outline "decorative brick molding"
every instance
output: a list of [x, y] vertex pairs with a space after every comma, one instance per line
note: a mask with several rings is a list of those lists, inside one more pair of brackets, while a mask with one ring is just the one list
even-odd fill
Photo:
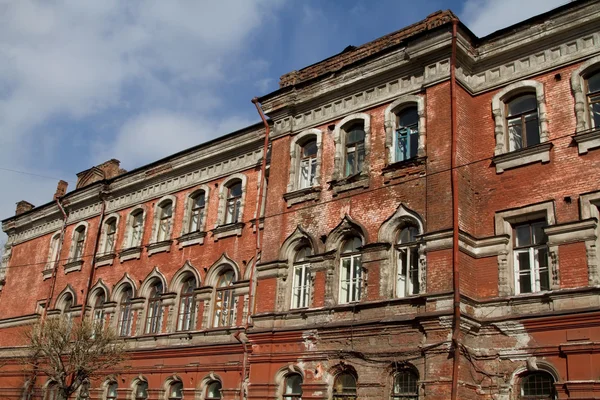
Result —
[[166, 240], [159, 242], [151, 243], [145, 246], [147, 250], [149, 256], [161, 252], [169, 252], [172, 244], [174, 240]]
[[242, 222], [237, 223], [229, 224], [225, 225], [221, 225], [212, 230], [213, 235], [213, 239], [216, 241], [227, 237], [234, 236], [242, 236], [243, 227], [246, 225]]
[[538, 162], [545, 163], [550, 162], [550, 151], [554, 145], [550, 142], [532, 146], [502, 154], [496, 155], [492, 158], [497, 173], [501, 173], [508, 169], [510, 169]]
[[139, 247], [133, 247], [121, 250], [119, 253], [120, 262], [122, 263], [122, 262], [133, 259], [140, 259], [142, 250], [142, 247], [137, 246]]
[[67, 274], [71, 272], [80, 271], [82, 268], [84, 261], [81, 259], [73, 261], [72, 261], [66, 264], [64, 264], [64, 273]]

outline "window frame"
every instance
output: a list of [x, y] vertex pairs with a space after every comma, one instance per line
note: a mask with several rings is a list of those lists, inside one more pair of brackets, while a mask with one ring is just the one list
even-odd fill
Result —
[[[576, 118], [576, 132], [575, 139], [578, 135], [587, 133], [590, 131], [597, 133], [600, 131], [593, 126], [589, 112], [589, 101], [588, 99], [587, 80], [589, 76], [600, 71], [600, 56], [596, 56], [584, 62], [576, 69], [571, 73], [571, 87], [574, 97], [574, 110]], [[600, 147], [600, 134], [594, 135], [584, 142], [578, 142], [578, 146], [579, 154], [587, 153], [588, 150], [595, 148]]]
[[[332, 390], [332, 399], [334, 400], [338, 399], [357, 400], [358, 398], [358, 380], [356, 374], [349, 371], [341, 371], [335, 375]], [[351, 392], [346, 393], [344, 387], [341, 392], [336, 392], [337, 381], [344, 375], [351, 377], [354, 381], [354, 387], [350, 387], [347, 389], [354, 389], [354, 393], [349, 393]], [[343, 386], [342, 384], [339, 385]]]
[[[550, 372], [543, 370], [539, 370], [535, 371], [528, 371], [522, 374], [518, 377], [517, 394], [517, 400], [543, 400], [545, 399], [554, 400], [558, 397], [557, 396], [555, 385], [556, 381], [555, 377]], [[524, 387], [523, 383], [527, 380], [535, 377], [536, 376], [545, 375], [547, 379], [548, 377], [550, 382], [550, 394], [537, 394], [529, 395], [524, 394]]]
[[[236, 226], [243, 223], [247, 185], [247, 178], [244, 174], [238, 173], [228, 176], [221, 184], [219, 190], [219, 206], [217, 212], [217, 220], [215, 223], [215, 228], [231, 225], [232, 226]], [[241, 196], [239, 197], [238, 218], [237, 222], [232, 223], [227, 221], [227, 209], [229, 188], [239, 180], [241, 183]], [[215, 237], [219, 238], [228, 236], [229, 235], [220, 233], [215, 235]], [[240, 236], [241, 232], [239, 232]]]
[[160, 242], [165, 241], [170, 239], [170, 234], [171, 226], [173, 222], [173, 201], [165, 200], [158, 206], [158, 210], [159, 214], [157, 219], [158, 221], [157, 229], [156, 242]]
[[[358, 240], [363, 246], [363, 239], [359, 236], [349, 236], [342, 241], [340, 251], [338, 290], [338, 304], [350, 304], [360, 302], [363, 295], [364, 277], [362, 261], [362, 252], [358, 249], [351, 251], [345, 251], [344, 249], [349, 241], [354, 241]], [[348, 296], [342, 297], [345, 289]], [[344, 270], [348, 271], [344, 275]]]
[[144, 333], [148, 335], [153, 335], [162, 333], [163, 309], [163, 303], [162, 296], [165, 292], [165, 287], [163, 283], [160, 279], [155, 279], [149, 287], [144, 328]]
[[347, 116], [337, 123], [334, 130], [335, 153], [334, 160], [334, 166], [333, 181], [340, 181], [352, 176], [346, 174], [347, 152], [347, 143], [348, 129], [357, 124], [362, 123], [364, 134], [364, 154], [363, 165], [361, 171], [353, 175], [368, 177], [370, 170], [370, 148], [371, 118], [369, 114], [363, 113], [356, 113]]
[[404, 110], [416, 106], [418, 118], [418, 139], [417, 154], [409, 160], [426, 156], [426, 120], [425, 97], [420, 95], [412, 94], [408, 94], [400, 97], [393, 101], [386, 109], [384, 113], [385, 117], [385, 130], [386, 134], [385, 143], [387, 151], [387, 155], [386, 159], [388, 165], [403, 161], [397, 159], [396, 152], [396, 133], [398, 129], [398, 114]]
[[[225, 328], [235, 326], [236, 310], [237, 301], [236, 300], [233, 286], [237, 280], [235, 268], [228, 266], [221, 269], [216, 278], [212, 311], [212, 326], [215, 328]], [[226, 285], [222, 285], [223, 280], [228, 273], [231, 273], [231, 280]], [[219, 297], [221, 295], [221, 305], [218, 307]], [[226, 321], [222, 318], [224, 310]]]
[[[406, 230], [414, 230], [414, 236], [418, 236], [420, 232], [418, 224], [407, 223], [398, 230], [396, 243], [394, 247], [395, 251], [395, 268], [396, 272], [395, 293], [395, 297], [400, 298], [421, 295], [421, 282], [420, 263], [421, 259], [420, 250], [420, 244], [416, 237], [412, 241], [401, 243], [402, 232]], [[415, 285], [413, 281], [413, 275], [416, 275], [417, 290], [415, 291]], [[403, 253], [405, 256], [404, 260], [402, 257]], [[404, 266], [408, 263], [408, 267]]]
[[[304, 379], [301, 373], [295, 371], [287, 374], [283, 377], [282, 400], [302, 400], [303, 391], [302, 390], [302, 384], [304, 383]], [[300, 393], [295, 392], [287, 393], [288, 387], [288, 380], [291, 376], [300, 378]]]
[[[198, 287], [198, 283], [196, 277], [190, 274], [188, 274], [183, 278], [180, 291], [179, 292], [179, 296], [176, 331], [181, 332], [195, 330], [195, 313], [196, 303], [194, 290]], [[188, 290], [184, 292], [189, 281], [194, 281], [193, 286], [187, 286]]]
[[54, 266], [58, 261], [58, 254], [60, 250], [60, 246], [61, 232], [57, 231], [51, 236], [47, 262], [43, 270], [53, 270]]
[[[114, 381], [108, 381], [106, 384], [105, 394], [104, 399], [107, 400], [117, 400], [118, 398], [118, 382]], [[111, 389], [113, 386], [115, 387], [114, 396], [109, 396]]]
[[128, 248], [136, 247], [140, 247], [143, 241], [144, 219], [144, 210], [140, 209], [136, 209], [131, 215], [131, 227], [130, 225], [131, 232], [131, 236]]
[[[240, 215], [241, 203], [243, 195], [242, 186], [242, 182], [237, 180], [229, 183], [229, 184], [226, 188], [225, 210], [224, 223], [225, 225], [236, 224], [242, 220], [242, 216]], [[233, 189], [239, 187], [239, 194], [233, 194]]]
[[[219, 380], [215, 379], [207, 382], [203, 391], [204, 396], [204, 400], [218, 400], [222, 399], [222, 382]], [[214, 385], [219, 385], [219, 390], [218, 388], [219, 393], [218, 397], [210, 396], [209, 398], [209, 389]]]
[[[136, 379], [136, 380], [133, 385], [132, 390], [132, 398], [135, 400], [147, 400], [149, 396], [148, 397], [148, 392], [149, 386], [147, 380], [143, 379]], [[145, 396], [139, 396], [139, 388], [143, 385], [145, 385]]]
[[[292, 265], [292, 288], [290, 309], [297, 309], [308, 308], [310, 305], [310, 301], [312, 281], [312, 276], [310, 267], [310, 263], [306, 258], [312, 256], [312, 247], [306, 245], [299, 248], [294, 256], [294, 261]], [[302, 259], [298, 261], [298, 256], [303, 249], [308, 249], [309, 254], [308, 254]], [[300, 269], [300, 276], [296, 273]]]
[[[527, 122], [535, 120], [537, 129], [537, 134], [539, 140], [541, 133], [537, 101], [535, 108], [522, 111], [513, 115], [511, 115], [509, 110], [512, 103], [523, 97], [530, 96], [535, 99], [536, 94], [532, 91], [523, 91], [515, 94], [504, 102], [505, 111], [506, 135], [506, 142], [505, 144], [509, 152], [522, 150], [540, 143], [528, 144]], [[513, 149], [512, 143], [516, 143], [511, 134], [511, 127], [520, 125], [521, 135], [520, 148], [515, 144]], [[510, 121], [519, 121], [518, 125]]]
[[[392, 386], [390, 392], [390, 396], [391, 400], [419, 400], [419, 374], [412, 368], [404, 368], [394, 372], [392, 376]], [[398, 386], [397, 384], [397, 378], [403, 375], [409, 375], [414, 381], [414, 391], [405, 391], [403, 390], [397, 391]], [[408, 383], [411, 385], [411, 382]]]
[[[534, 220], [513, 225], [513, 243], [515, 294], [529, 294], [542, 292], [550, 290], [550, 275], [548, 243], [547, 236], [543, 234], [544, 243], [531, 243], [528, 245], [519, 246], [517, 241], [518, 237], [517, 230], [522, 227], [528, 227], [530, 237], [533, 238], [535, 235], [534, 225], [541, 227], [543, 233], [543, 229], [548, 226], [545, 220]], [[521, 288], [521, 280], [522, 278], [528, 270], [530, 291], [523, 291]], [[529, 269], [521, 269], [520, 255], [527, 255]], [[546, 289], [542, 288], [542, 268], [546, 275]], [[540, 266], [540, 258], [545, 259], [546, 267]], [[540, 250], [544, 250], [545, 254], [540, 255]]]
[[[180, 400], [184, 399], [184, 386], [182, 381], [173, 379], [168, 383], [167, 387], [166, 396], [165, 396], [167, 400]], [[177, 385], [181, 387], [179, 388], [180, 396], [174, 396], [172, 395], [174, 390], [173, 387]]]
[[[127, 285], [120, 288], [119, 299], [119, 313], [117, 321], [117, 333], [119, 337], [132, 337], [133, 312], [133, 304], [132, 300], [134, 297], [134, 292], [133, 287], [129, 284], [125, 284]], [[125, 296], [130, 293], [129, 297]]]

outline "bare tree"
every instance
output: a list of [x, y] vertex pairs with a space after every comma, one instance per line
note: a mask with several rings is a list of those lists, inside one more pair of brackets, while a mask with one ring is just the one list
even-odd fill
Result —
[[36, 372], [45, 375], [54, 382], [60, 399], [69, 399], [81, 386], [90, 381], [98, 372], [115, 367], [125, 359], [125, 345], [112, 329], [94, 323], [86, 318], [81, 321], [72, 321], [69, 317], [48, 318], [43, 324], [38, 324], [26, 333], [29, 343], [31, 354], [30, 362]]

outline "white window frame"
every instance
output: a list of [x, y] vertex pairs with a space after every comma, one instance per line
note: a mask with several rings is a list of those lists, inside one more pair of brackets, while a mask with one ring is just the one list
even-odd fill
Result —
[[246, 175], [239, 173], [230, 176], [221, 183], [219, 190], [219, 205], [217, 213], [217, 220], [214, 228], [224, 225], [229, 225], [226, 221], [226, 215], [227, 199], [229, 188], [234, 181], [239, 180], [241, 181], [242, 194], [241, 195], [238, 214], [239, 216], [237, 223], [243, 223], [247, 183], [247, 179]]
[[[172, 195], [168, 195], [162, 197], [156, 204], [154, 208], [153, 224], [152, 233], [152, 238], [151, 243], [157, 243], [171, 240], [175, 217], [176, 217], [176, 210], [177, 198]], [[160, 233], [161, 224], [162, 216], [162, 210], [165, 204], [170, 201], [171, 203], [172, 211], [169, 219], [168, 226], [167, 230], [163, 237]]]
[[[101, 233], [101, 237], [99, 247], [99, 255], [102, 255], [116, 253], [117, 246], [120, 216], [118, 213], [113, 213], [106, 216], [102, 228]], [[115, 223], [115, 230], [113, 240], [113, 247], [111, 250], [107, 249], [108, 241], [108, 232], [109, 222], [114, 219]]]
[[[398, 243], [395, 248], [396, 252], [396, 297], [403, 298], [418, 295], [421, 293], [420, 282], [420, 263], [419, 244], [416, 240], [412, 242], [404, 243]], [[419, 284], [419, 291], [415, 294], [413, 281], [410, 278], [412, 273], [416, 273]], [[420, 229], [416, 226], [412, 226], [417, 230], [417, 235]], [[399, 232], [408, 227], [408, 226], [401, 229]], [[412, 260], [414, 256], [416, 259]], [[406, 263], [406, 267], [403, 265]]]
[[[515, 293], [516, 295], [543, 292], [540, 275], [541, 277], [542, 270], [539, 263], [540, 257], [539, 253], [541, 249], [546, 251], [546, 272], [548, 275], [548, 280], [550, 280], [550, 275], [548, 257], [548, 244], [546, 242], [542, 244], [533, 244], [530, 246], [513, 250], [514, 262], [514, 271]], [[520, 270], [519, 254], [527, 254], [528, 256], [529, 267], [530, 291], [522, 293], [521, 290], [521, 276], [526, 275]], [[527, 225], [536, 224], [536, 222], [530, 223], [527, 222], [513, 226], [513, 231], [520, 225]], [[548, 282], [548, 287], [550, 286], [550, 282]]]
[[[82, 261], [85, 254], [85, 250], [87, 242], [87, 237], [89, 225], [86, 221], [84, 221], [77, 224], [74, 228], [72, 232], [71, 245], [69, 257], [69, 262]], [[81, 247], [81, 254], [78, 255], [77, 248], [79, 233], [83, 228], [83, 239]]]
[[[310, 263], [305, 262], [298, 264], [294, 264], [293, 269], [293, 277], [291, 310], [292, 309], [308, 308], [310, 303], [311, 274], [310, 269]], [[297, 273], [299, 270], [300, 274]]]
[[47, 262], [44, 269], [49, 270], [53, 269], [55, 262], [58, 262], [57, 257], [60, 245], [61, 231], [57, 231], [51, 236]]
[[346, 129], [352, 126], [356, 123], [362, 123], [365, 135], [364, 140], [364, 151], [365, 151], [363, 167], [360, 173], [361, 176], [368, 176], [370, 171], [370, 148], [371, 118], [369, 114], [363, 113], [357, 113], [346, 116], [335, 126], [334, 133], [335, 150], [334, 163], [334, 169], [333, 176], [334, 180], [340, 180], [347, 177], [345, 173], [346, 169], [346, 142], [347, 134]]
[[[210, 197], [210, 188], [206, 185], [201, 185], [190, 192], [186, 199], [185, 203], [184, 216], [182, 222], [181, 236], [197, 232], [204, 232], [205, 230]], [[196, 197], [200, 195], [203, 191], [204, 195], [204, 206], [203, 213], [198, 223], [198, 230], [192, 230], [191, 226], [194, 209], [193, 209]]]
[[[362, 254], [359, 252], [354, 252], [340, 255], [339, 285], [338, 300], [338, 304], [349, 304], [358, 302], [361, 300], [363, 288], [363, 277]], [[347, 276], [349, 277], [348, 279], [344, 278]]]
[[[124, 236], [122, 244], [122, 249], [128, 249], [132, 248], [141, 247], [143, 240], [144, 231], [146, 215], [146, 211], [145, 207], [140, 205], [133, 208], [128, 214], [126, 220], [126, 226], [124, 230]], [[135, 241], [134, 235], [135, 225], [134, 227], [135, 218], [137, 214], [141, 215], [141, 224], [139, 230], [139, 238]]]
[[416, 157], [424, 157], [426, 154], [426, 124], [425, 101], [424, 96], [412, 95], [406, 95], [397, 99], [388, 106], [385, 111], [385, 125], [386, 137], [387, 161], [389, 165], [402, 160], [396, 160], [396, 133], [398, 128], [397, 123], [397, 115], [405, 109], [411, 107], [417, 106], [418, 122], [418, 148]]
[[[289, 180], [287, 188], [287, 192], [294, 192], [292, 191], [307, 189], [321, 186], [322, 132], [318, 129], [308, 129], [293, 137], [290, 143], [290, 163]], [[302, 152], [303, 144], [316, 139], [317, 151], [315, 164], [315, 174], [312, 185], [305, 187], [301, 187], [300, 182], [300, 169], [302, 157]]]

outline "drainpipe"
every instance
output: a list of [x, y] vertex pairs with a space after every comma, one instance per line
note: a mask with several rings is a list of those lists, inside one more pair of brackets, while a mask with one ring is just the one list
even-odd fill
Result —
[[96, 254], [97, 254], [105, 216], [106, 205], [105, 194], [105, 188], [103, 187], [99, 195], [101, 203], [100, 217], [95, 239], [94, 247], [91, 260], [91, 266], [85, 293], [84, 292], [83, 301], [81, 316], [81, 321], [83, 321], [87, 310], [87, 306], [89, 299], [89, 294], [93, 283], [95, 272], [96, 258]]
[[452, 258], [453, 294], [453, 315], [452, 346], [454, 351], [453, 360], [451, 399], [456, 400], [458, 395], [458, 380], [460, 349], [459, 345], [460, 335], [460, 321], [461, 317], [460, 302], [459, 259], [459, 214], [458, 191], [457, 150], [457, 132], [456, 109], [456, 79], [455, 75], [456, 63], [456, 53], [457, 31], [458, 20], [453, 18], [452, 25], [452, 42], [450, 68], [450, 89], [451, 97], [450, 101], [451, 121], [451, 182], [453, 222]]

